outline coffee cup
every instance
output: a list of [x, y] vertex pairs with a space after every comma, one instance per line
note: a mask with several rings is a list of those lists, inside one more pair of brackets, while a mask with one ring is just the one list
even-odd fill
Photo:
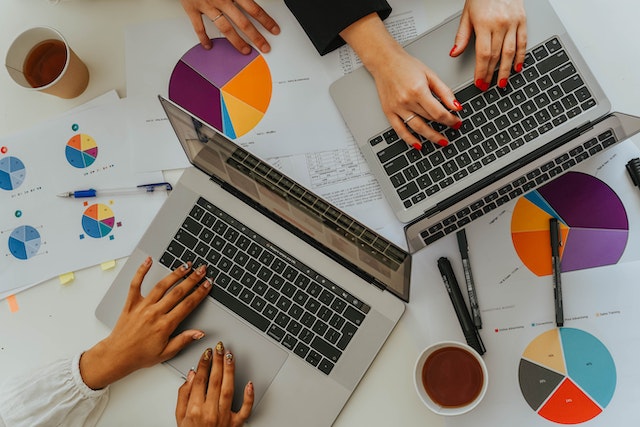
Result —
[[4, 62], [8, 72], [14, 81], [22, 87], [47, 93], [63, 98], [74, 98], [83, 93], [89, 83], [89, 73], [87, 67], [74, 52], [61, 34], [55, 29], [48, 27], [33, 27], [18, 35], [9, 48]]
[[442, 415], [461, 415], [475, 408], [485, 396], [488, 385], [488, 378], [486, 365], [479, 353], [469, 346], [458, 342], [446, 341], [431, 345], [422, 351], [416, 362], [414, 372], [414, 383], [417, 393], [424, 404], [435, 413]]

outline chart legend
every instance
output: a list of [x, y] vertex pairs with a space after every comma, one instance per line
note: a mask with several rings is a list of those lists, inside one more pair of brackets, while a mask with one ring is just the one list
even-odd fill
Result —
[[590, 175], [578, 172], [569, 172], [520, 198], [515, 205], [511, 222], [511, 234], [514, 247], [522, 262], [538, 277], [552, 274], [549, 226], [549, 218], [556, 217], [560, 224], [562, 244], [560, 251], [562, 272], [573, 271], [616, 264], [623, 255], [629, 235], [629, 225], [626, 211], [618, 195], [604, 182]]
[[254, 49], [247, 55], [241, 54], [224, 38], [215, 38], [212, 50], [206, 50], [199, 44], [187, 51], [177, 63], [170, 78], [169, 87], [169, 98], [204, 121], [233, 139], [248, 133], [259, 123], [265, 114], [270, 102], [272, 91], [271, 75], [265, 59]]

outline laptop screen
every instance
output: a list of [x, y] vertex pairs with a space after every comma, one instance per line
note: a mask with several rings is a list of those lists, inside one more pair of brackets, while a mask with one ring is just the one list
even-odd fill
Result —
[[411, 258], [408, 253], [363, 224], [354, 219], [287, 176], [242, 148], [225, 136], [170, 101], [160, 97], [164, 109], [191, 163], [221, 184], [224, 188], [265, 214], [298, 236], [368, 281], [393, 293], [408, 302]]

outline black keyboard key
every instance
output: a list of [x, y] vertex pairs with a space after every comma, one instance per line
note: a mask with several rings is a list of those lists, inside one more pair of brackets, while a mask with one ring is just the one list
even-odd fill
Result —
[[559, 51], [548, 58], [537, 64], [537, 68], [541, 74], [545, 74], [553, 70], [563, 64], [569, 61], [567, 54], [563, 51]]
[[482, 93], [482, 91], [472, 84], [461, 90], [456, 93], [456, 99], [463, 105], [473, 98]]
[[282, 341], [282, 345], [287, 349], [292, 351], [295, 347], [297, 345], [298, 341], [295, 337], [290, 334], [287, 334]]
[[[336, 345], [337, 349], [344, 350], [355, 334], [357, 327], [349, 322], [345, 322], [345, 324], [341, 330], [342, 336]], [[444, 234], [441, 235], [444, 236]]]
[[267, 318], [251, 309], [242, 303], [232, 295], [216, 286], [214, 286], [210, 294], [213, 298], [232, 311], [250, 323], [261, 331], [265, 332], [269, 326], [270, 322]]
[[396, 157], [402, 153], [408, 150], [408, 145], [403, 141], [401, 140], [393, 144], [377, 153], [379, 159], [381, 163], [385, 163], [390, 160]]
[[180, 261], [170, 253], [167, 251], [161, 256], [160, 260], [159, 260], [161, 264], [171, 269], [174, 263], [177, 261], [180, 263]]
[[184, 221], [181, 228], [189, 231], [189, 232], [195, 236], [199, 235], [203, 228], [204, 227], [195, 220], [189, 217], [187, 217]]
[[384, 168], [386, 172], [389, 176], [393, 175], [408, 166], [409, 162], [407, 160], [405, 156], [400, 156], [384, 164]]
[[309, 350], [308, 346], [301, 342], [299, 342], [296, 346], [294, 350], [295, 354], [302, 358], [305, 358]]
[[305, 359], [308, 363], [315, 367], [319, 364], [322, 359], [322, 356], [318, 353], [312, 350], [308, 353], [308, 354]]
[[173, 239], [179, 242], [185, 247], [191, 249], [197, 247], [198, 241], [196, 237], [188, 232], [180, 228]]
[[344, 317], [346, 318], [353, 323], [357, 325], [361, 325], [365, 317], [365, 315], [359, 311], [350, 306], [348, 307], [347, 307], [344, 313]]
[[342, 354], [342, 351], [341, 351], [322, 338], [316, 336], [311, 343], [311, 347], [324, 356], [329, 360], [336, 363]]
[[330, 374], [334, 366], [335, 365], [326, 359], [324, 359], [318, 364], [318, 369], [325, 374], [328, 375]]

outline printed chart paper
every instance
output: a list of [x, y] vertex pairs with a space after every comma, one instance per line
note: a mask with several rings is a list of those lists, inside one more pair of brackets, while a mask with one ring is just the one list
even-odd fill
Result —
[[101, 189], [127, 188], [164, 180], [160, 172], [142, 174], [134, 172], [124, 124], [127, 112], [120, 100], [67, 115], [35, 126], [21, 133], [0, 138], [0, 296], [6, 296], [10, 291], [36, 284], [60, 274], [91, 266], [113, 259], [128, 256], [166, 197], [166, 192], [131, 194], [107, 197], [83, 198], [60, 198], [57, 194], [90, 188]]
[[[509, 426], [516, 422], [526, 426], [574, 425], [597, 426], [624, 425], [636, 417], [635, 405], [640, 396], [637, 384], [640, 373], [635, 355], [640, 344], [640, 333], [635, 326], [640, 320], [637, 302], [640, 295], [637, 278], [640, 271], [640, 192], [631, 182], [625, 168], [626, 162], [640, 153], [632, 141], [628, 140], [591, 158], [565, 174], [478, 219], [467, 228], [470, 257], [483, 324], [480, 333], [487, 349], [484, 356], [489, 372], [489, 388], [483, 402], [469, 414], [447, 418], [446, 425], [454, 427], [474, 424]], [[412, 284], [412, 297], [407, 313], [421, 345], [445, 339], [465, 341], [435, 266], [436, 256], [445, 255], [452, 261], [459, 284], [464, 289], [465, 282], [457, 246], [453, 238], [446, 239], [418, 253], [414, 259], [415, 273], [424, 280]], [[556, 328], [552, 278], [549, 220], [552, 216], [560, 220], [563, 245], [561, 254], [563, 299], [565, 322], [562, 328]], [[449, 323], [439, 319], [453, 319]]]

